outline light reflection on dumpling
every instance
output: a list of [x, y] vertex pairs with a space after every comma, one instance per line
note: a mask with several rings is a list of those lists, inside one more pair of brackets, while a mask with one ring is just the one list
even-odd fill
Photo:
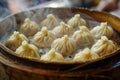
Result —
[[51, 44], [55, 38], [54, 34], [50, 31], [47, 31], [49, 30], [45, 27], [43, 27], [41, 31], [37, 32], [34, 36], [33, 40], [32, 41], [33, 44], [40, 48], [49, 47], [51, 46]]
[[98, 39], [102, 37], [100, 36], [105, 36], [109, 37], [113, 36], [114, 32], [112, 28], [106, 24], [108, 23], [106, 22], [104, 22], [99, 25], [101, 26], [97, 26], [92, 29], [91, 32], [95, 37], [95, 38], [99, 38]]
[[45, 19], [41, 22], [41, 26], [45, 26], [49, 29], [52, 29], [59, 24], [59, 22], [53, 14], [48, 14], [46, 18], [47, 19]]
[[55, 36], [59, 38], [60, 37], [61, 37], [66, 34], [69, 35], [72, 33], [72, 28], [68, 25], [63, 22], [61, 22], [59, 26], [58, 26], [53, 29], [53, 34], [54, 32]]
[[107, 40], [109, 39], [105, 36], [102, 36], [100, 40], [99, 40], [92, 46], [91, 51], [98, 54], [100, 56], [102, 56], [107, 55], [111, 53], [117, 49], [117, 47], [112, 40]]
[[76, 28], [80, 26], [86, 25], [86, 21], [82, 18], [81, 19], [80, 14], [75, 14], [77, 15], [73, 15], [75, 16], [71, 18], [67, 23], [69, 25], [74, 28]]
[[74, 40], [75, 38], [75, 40], [79, 47], [80, 46], [87, 46], [93, 43], [94, 39], [93, 40], [93, 36], [90, 32], [89, 29], [85, 26], [80, 26], [80, 30], [75, 32], [74, 33], [72, 37]]
[[40, 61], [39, 51], [37, 47], [32, 44], [27, 43], [29, 42], [23, 41], [21, 46], [16, 49], [15, 53], [19, 55], [21, 57], [29, 58], [34, 59], [39, 59]]
[[58, 52], [62, 54], [64, 56], [68, 56], [73, 54], [73, 53], [76, 49], [76, 45], [75, 41], [71, 38], [70, 38], [66, 35], [63, 36], [65, 37], [59, 38], [55, 40], [54, 41], [51, 46], [53, 48]]
[[50, 51], [42, 56], [41, 55], [41, 60], [49, 62], [65, 62], [65, 61], [64, 57], [59, 53], [54, 51], [56, 50], [52, 49]]
[[34, 34], [38, 32], [39, 28], [38, 24], [36, 22], [32, 21], [28, 18], [26, 18], [24, 22], [20, 27], [20, 28], [19, 32], [24, 34], [25, 35], [29, 37], [29, 36], [33, 36]]
[[5, 45], [10, 49], [15, 51], [22, 43], [22, 41], [26, 40], [27, 41], [28, 41], [27, 37], [26, 37], [22, 34], [21, 34], [18, 32], [14, 31], [14, 32], [6, 42]]
[[86, 48], [82, 51], [81, 51], [75, 55], [74, 59], [73, 60], [73, 61], [82, 63], [83, 62], [95, 60], [99, 58], [98, 54], [91, 52], [92, 51], [88, 48]]

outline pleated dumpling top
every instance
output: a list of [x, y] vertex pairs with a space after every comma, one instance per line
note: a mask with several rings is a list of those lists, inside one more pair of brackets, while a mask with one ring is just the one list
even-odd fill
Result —
[[95, 60], [99, 58], [98, 54], [91, 52], [92, 51], [88, 48], [86, 48], [82, 51], [81, 51], [75, 55], [74, 59], [73, 60], [73, 61], [82, 63], [88, 61]]
[[48, 14], [46, 18], [41, 22], [41, 25], [42, 27], [45, 26], [49, 29], [51, 30], [52, 29], [59, 24], [59, 22], [57, 18], [52, 14]]
[[86, 25], [86, 21], [82, 18], [81, 19], [80, 14], [77, 14], [73, 16], [67, 23], [69, 25], [74, 28], [76, 28], [80, 26]]
[[53, 49], [50, 50], [50, 51], [45, 54], [41, 56], [41, 60], [49, 62], [64, 62], [65, 60], [63, 56], [59, 53], [57, 52]]
[[103, 36], [107, 36], [108, 38], [112, 36], [113, 36], [114, 32], [112, 28], [111, 27], [107, 25], [107, 22], [103, 22], [99, 25], [101, 26], [97, 26], [92, 29], [91, 32], [94, 36], [95, 38], [100, 39], [102, 35]]
[[111, 53], [117, 49], [117, 45], [111, 40], [107, 40], [109, 39], [105, 36], [102, 36], [100, 40], [99, 40], [92, 46], [91, 51], [98, 54], [100, 56], [102, 56], [107, 55]]
[[6, 44], [5, 45], [10, 49], [14, 51], [23, 43], [21, 42], [25, 40], [28, 41], [27, 37], [25, 35], [21, 34], [18, 32], [14, 31], [14, 32], [6, 42]]
[[80, 26], [80, 28], [79, 26], [80, 30], [75, 32], [74, 33], [72, 37], [76, 42], [78, 45], [79, 46], [87, 46], [93, 43], [94, 39], [93, 36], [89, 30], [86, 26]]
[[32, 36], [36, 33], [38, 32], [39, 28], [38, 24], [36, 22], [32, 21], [28, 18], [26, 18], [24, 22], [20, 27], [20, 28], [19, 32], [22, 33], [27, 36], [27, 37]]
[[66, 35], [65, 35], [61, 38], [59, 38], [55, 40], [54, 41], [51, 46], [51, 48], [53, 48], [58, 52], [62, 54], [64, 56], [68, 56], [72, 54], [73, 54], [73, 53], [76, 49], [76, 45], [75, 41], [71, 38], [70, 38]]
[[53, 32], [57, 38], [59, 38], [63, 36], [64, 35], [70, 35], [73, 31], [72, 32], [73, 29], [68, 25], [63, 22], [61, 22], [60, 25], [56, 26], [53, 30]]
[[29, 42], [23, 41], [21, 46], [16, 49], [15, 53], [19, 55], [21, 57], [29, 58], [34, 59], [39, 59], [40, 61], [39, 51], [37, 47], [32, 44], [27, 43]]
[[47, 31], [49, 30], [45, 27], [44, 27], [40, 30], [42, 31], [37, 32], [34, 36], [32, 42], [33, 44], [40, 48], [49, 47], [51, 46], [51, 44], [55, 38], [54, 34], [50, 31]]

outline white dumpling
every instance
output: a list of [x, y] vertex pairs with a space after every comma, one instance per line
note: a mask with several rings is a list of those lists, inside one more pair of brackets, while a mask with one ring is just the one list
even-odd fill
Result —
[[107, 40], [109, 39], [105, 36], [102, 36], [100, 40], [99, 40], [92, 46], [91, 51], [98, 54], [100, 56], [102, 56], [107, 55], [111, 53], [117, 49], [117, 47], [112, 40]]
[[53, 30], [53, 32], [57, 38], [61, 37], [66, 34], [68, 34], [68, 35], [72, 33], [72, 28], [68, 25], [63, 22], [61, 22], [59, 26], [55, 27]]
[[23, 43], [21, 42], [25, 40], [28, 41], [27, 37], [22, 34], [21, 34], [18, 32], [14, 31], [14, 32], [6, 42], [5, 46], [6, 45], [9, 49], [16, 51], [15, 50]]
[[87, 46], [93, 43], [94, 39], [93, 40], [93, 36], [89, 30], [86, 26], [80, 26], [80, 28], [79, 26], [80, 30], [75, 32], [74, 33], [72, 37], [76, 42], [78, 45], [79, 46]]
[[39, 51], [37, 47], [32, 44], [28, 44], [28, 42], [24, 41], [23, 41], [21, 46], [16, 49], [15, 53], [19, 55], [21, 57], [29, 58], [34, 59], [39, 59], [40, 61]]
[[59, 22], [55, 17], [53, 14], [51, 14], [47, 15], [47, 17], [41, 22], [41, 26], [45, 26], [49, 29], [52, 29], [59, 24]]
[[76, 49], [76, 45], [75, 41], [71, 38], [70, 38], [66, 35], [63, 36], [65, 37], [59, 38], [55, 40], [54, 41], [51, 46], [53, 48], [58, 52], [62, 54], [64, 56], [68, 56], [72, 54], [73, 54], [73, 53]]
[[77, 15], [73, 15], [75, 16], [71, 18], [67, 23], [69, 25], [74, 28], [76, 28], [80, 26], [86, 25], [86, 21], [82, 18], [81, 19], [80, 14], [75, 14]]
[[29, 36], [33, 36], [34, 34], [38, 32], [39, 28], [38, 24], [36, 22], [32, 21], [28, 18], [26, 18], [24, 22], [20, 27], [20, 28], [19, 32], [24, 34], [25, 35], [29, 37]]
[[54, 34], [50, 31], [48, 31], [46, 27], [44, 27], [40, 30], [42, 31], [37, 32], [34, 36], [32, 42], [33, 44], [40, 48], [49, 47], [51, 46], [51, 44], [55, 38]]
[[95, 37], [95, 38], [99, 38], [98, 39], [102, 37], [100, 36], [105, 36], [109, 37], [113, 36], [114, 32], [112, 28], [106, 24], [108, 23], [106, 22], [104, 22], [99, 25], [101, 26], [97, 26], [92, 29], [91, 32]]
[[88, 48], [83, 49], [85, 50], [78, 52], [80, 53], [77, 53], [73, 59], [73, 61], [82, 63], [83, 62], [95, 60], [99, 58], [98, 54], [91, 52], [92, 51]]
[[65, 61], [64, 57], [59, 53], [54, 51], [56, 50], [52, 49], [50, 51], [42, 56], [41, 55], [41, 60], [49, 62], [64, 62]]

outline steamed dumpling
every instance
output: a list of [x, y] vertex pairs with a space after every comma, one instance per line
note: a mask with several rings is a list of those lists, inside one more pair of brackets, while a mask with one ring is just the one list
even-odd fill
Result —
[[74, 59], [73, 60], [73, 61], [82, 63], [83, 62], [94, 60], [98, 59], [99, 58], [98, 54], [91, 52], [92, 51], [88, 48], [86, 48], [82, 51], [81, 51], [75, 55]]
[[94, 27], [91, 31], [91, 32], [95, 37], [96, 38], [101, 38], [101, 36], [105, 36], [110, 37], [112, 36], [114, 32], [112, 28], [106, 24], [108, 23], [106, 22], [102, 23], [101, 22], [100, 26]]
[[67, 24], [74, 28], [76, 28], [80, 26], [86, 25], [86, 21], [80, 17], [80, 14], [77, 14], [69, 20]]
[[68, 34], [68, 35], [72, 33], [72, 28], [69, 28], [71, 27], [63, 22], [61, 22], [60, 25], [54, 28], [53, 31], [56, 37], [59, 37], [57, 38], [64, 36], [62, 35]]
[[39, 28], [38, 24], [33, 21], [29, 21], [31, 20], [28, 18], [26, 18], [23, 24], [23, 26], [22, 24], [19, 31], [25, 35], [28, 36], [32, 36], [36, 33], [38, 32]]
[[86, 46], [91, 44], [92, 42], [93, 44], [94, 38], [93, 40], [93, 36], [90, 32], [86, 26], [80, 26], [80, 30], [75, 32], [72, 37], [76, 42], [78, 45], [79, 46]]
[[102, 56], [107, 55], [111, 53], [117, 49], [117, 47], [112, 40], [107, 40], [109, 39], [105, 36], [102, 36], [100, 40], [99, 40], [92, 46], [91, 51], [98, 54], [100, 56]]
[[28, 41], [27, 37], [26, 37], [22, 34], [21, 34], [18, 32], [14, 31], [14, 32], [6, 42], [5, 46], [6, 45], [9, 49], [16, 51], [15, 50], [23, 43], [21, 42], [25, 40]]
[[64, 55], [62, 56], [68, 56], [72, 54], [76, 49], [76, 45], [74, 40], [71, 38], [70, 39], [67, 35], [63, 36], [65, 37], [59, 38], [55, 40], [54, 41], [51, 46], [53, 48], [58, 52], [62, 54]]
[[58, 21], [53, 14], [48, 14], [50, 15], [47, 15], [46, 19], [45, 19], [41, 22], [41, 26], [45, 26], [49, 29], [53, 29], [54, 27], [58, 25], [59, 22]]
[[40, 48], [46, 47], [50, 47], [51, 45], [51, 44], [55, 38], [54, 34], [50, 31], [48, 31], [46, 27], [43, 27], [42, 30], [36, 33], [32, 41], [32, 43], [38, 47], [42, 47]]
[[41, 60], [49, 62], [64, 62], [65, 61], [64, 57], [59, 53], [54, 51], [56, 50], [52, 49], [50, 51], [42, 56], [41, 55]]
[[15, 53], [19, 55], [21, 57], [29, 58], [36, 59], [40, 59], [39, 52], [38, 48], [32, 44], [28, 44], [28, 42], [24, 41], [23, 41], [21, 46], [16, 49]]

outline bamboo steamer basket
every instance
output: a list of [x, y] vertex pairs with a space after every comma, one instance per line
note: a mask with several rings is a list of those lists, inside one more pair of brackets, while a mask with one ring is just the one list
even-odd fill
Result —
[[[75, 63], [71, 62], [67, 63], [55, 63], [41, 62], [24, 58], [14, 55], [14, 52], [4, 46], [5, 40], [9, 39], [8, 38], [13, 32], [14, 31], [19, 29], [19, 25], [21, 25], [26, 17], [30, 17], [29, 18], [34, 20], [39, 23], [39, 20], [43, 19], [44, 17], [41, 18], [41, 16], [44, 16], [48, 14], [48, 13], [52, 13], [57, 15], [62, 19], [63, 19], [77, 13], [83, 14], [84, 19], [85, 18], [87, 18], [90, 20], [94, 20], [100, 22], [108, 22], [109, 25], [111, 25], [118, 35], [119, 38], [120, 26], [120, 19], [110, 14], [82, 8], [35, 8], [33, 9], [32, 9], [17, 13], [18, 14], [11, 15], [5, 18], [5, 19], [0, 22], [0, 77], [1, 79], [0, 80], [119, 80], [120, 72], [120, 49], [119, 49], [112, 54], [108, 56], [102, 58], [95, 61], [88, 62], [84, 63]], [[118, 39], [114, 40], [118, 43], [120, 43]]]

